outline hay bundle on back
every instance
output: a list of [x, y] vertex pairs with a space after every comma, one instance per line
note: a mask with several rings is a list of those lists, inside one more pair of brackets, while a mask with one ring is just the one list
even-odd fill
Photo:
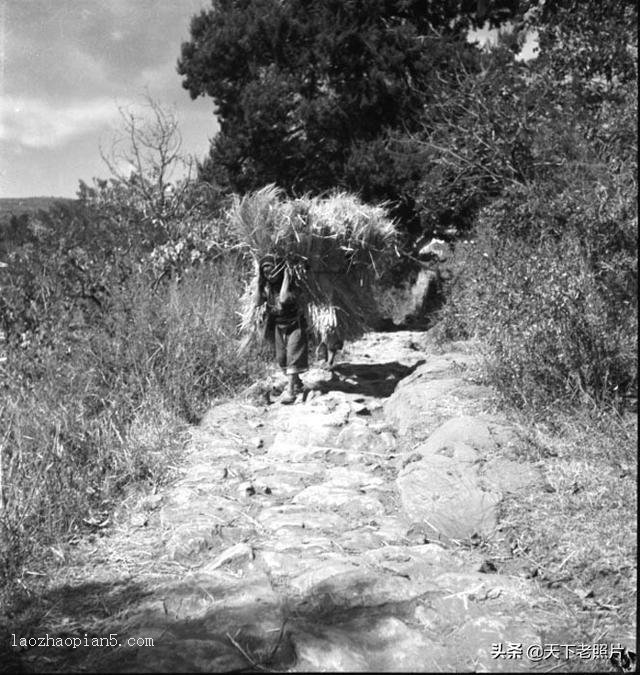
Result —
[[[256, 262], [266, 255], [273, 255], [287, 266], [301, 293], [311, 327], [317, 339], [322, 341], [332, 332], [338, 332], [343, 339], [354, 339], [367, 330], [376, 311], [371, 285], [374, 279], [381, 274], [395, 254], [396, 226], [389, 218], [384, 207], [366, 205], [353, 195], [342, 192], [326, 198], [305, 197], [293, 200], [285, 200], [281, 191], [271, 185], [241, 198], [236, 197], [228, 215], [230, 225]], [[242, 299], [241, 330], [250, 331], [261, 318], [252, 301], [258, 272], [257, 263], [254, 276]]]

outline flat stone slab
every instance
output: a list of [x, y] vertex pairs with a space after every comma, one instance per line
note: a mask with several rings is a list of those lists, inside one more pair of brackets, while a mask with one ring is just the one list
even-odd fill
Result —
[[348, 517], [374, 516], [386, 512], [384, 507], [378, 498], [360, 492], [352, 488], [345, 488], [326, 483], [310, 486], [298, 494], [293, 498], [292, 503], [338, 510]]
[[421, 381], [410, 386], [404, 387], [396, 391], [385, 403], [384, 409], [386, 418], [395, 425], [401, 437], [412, 433], [424, 438], [430, 435], [434, 427], [433, 411], [434, 403], [452, 394], [460, 384], [459, 378], [449, 378], [425, 382]]
[[421, 459], [428, 462], [437, 464], [443, 457], [460, 464], [472, 466], [478, 463], [483, 459], [483, 455], [472, 446], [462, 441], [455, 440], [429, 444], [430, 437], [427, 441], [420, 444], [414, 448], [414, 453], [410, 458], [415, 461]]
[[250, 458], [247, 465], [247, 472], [251, 475], [263, 476], [285, 474], [292, 477], [298, 476], [303, 479], [307, 480], [314, 476], [323, 476], [326, 469], [326, 457], [331, 455], [332, 448], [323, 455], [323, 460], [314, 460], [294, 461], [283, 453], [281, 456], [277, 456], [266, 454]]
[[474, 366], [478, 365], [480, 359], [475, 355], [460, 351], [453, 351], [442, 354], [430, 354], [428, 361], [418, 366], [412, 374], [402, 380], [398, 385], [397, 390], [410, 386], [421, 380], [432, 380], [434, 377], [444, 375], [458, 375], [462, 372]]
[[335, 449], [333, 446], [327, 446], [316, 443], [310, 444], [293, 440], [292, 435], [281, 433], [275, 437], [273, 444], [268, 450], [265, 456], [268, 459], [285, 459], [288, 461], [300, 463], [302, 462], [323, 459]]
[[309, 508], [298, 504], [269, 507], [263, 510], [258, 516], [258, 520], [265, 529], [272, 531], [276, 531], [282, 528], [295, 527], [307, 529], [330, 530], [334, 532], [340, 532], [349, 528], [349, 522], [342, 516], [334, 512]]
[[478, 487], [477, 471], [442, 455], [437, 461], [425, 459], [408, 465], [400, 474], [396, 481], [403, 509], [407, 517], [413, 522], [425, 524], [435, 540], [464, 542], [469, 540], [473, 535], [488, 536], [496, 529], [496, 507], [500, 498], [494, 493], [485, 491]]
[[430, 434], [427, 440], [420, 446], [419, 451], [422, 455], [427, 455], [447, 446], [458, 443], [462, 443], [477, 450], [481, 451], [485, 454], [490, 451], [495, 451], [506, 445], [515, 444], [518, 440], [515, 431], [506, 425], [498, 425], [480, 417], [464, 416], [459, 416], [448, 420], [442, 424]]
[[309, 627], [305, 632], [296, 632], [293, 637], [298, 658], [293, 672], [439, 672], [447, 661], [446, 649], [434, 638], [397, 618], [389, 616], [374, 618], [367, 616], [359, 616], [351, 620]]
[[334, 536], [327, 536], [306, 528], [294, 527], [279, 528], [266, 545], [269, 549], [278, 552], [290, 552], [294, 553], [298, 550], [301, 554], [334, 552], [336, 549]]
[[323, 565], [316, 566], [292, 578], [287, 586], [296, 595], [305, 599], [305, 604], [314, 608], [318, 611], [326, 612], [365, 607], [379, 607], [394, 603], [406, 603], [429, 593], [440, 593], [442, 590], [435, 579], [430, 579], [423, 575], [419, 578], [409, 578], [390, 571], [375, 569], [360, 565], [341, 563], [332, 564], [326, 560]]
[[398, 388], [384, 404], [385, 417], [393, 423], [400, 437], [410, 437], [415, 440], [426, 439], [448, 418], [459, 416], [462, 408], [483, 409], [485, 400], [491, 399], [493, 391], [488, 387], [464, 381], [463, 376], [428, 379], [422, 375], [409, 384]]
[[365, 526], [364, 528], [360, 528], [346, 532], [338, 536], [336, 541], [342, 549], [349, 549], [360, 552], [379, 548], [385, 541], [385, 537], [380, 535], [373, 526]]
[[242, 512], [242, 507], [235, 501], [216, 495], [203, 496], [192, 492], [190, 499], [186, 500], [176, 503], [172, 500], [160, 509], [160, 521], [162, 526], [166, 528], [182, 527], [199, 522], [205, 522], [225, 524], [230, 522]]
[[276, 473], [267, 473], [257, 472], [249, 482], [254, 486], [256, 490], [262, 493], [271, 494], [275, 497], [290, 497], [296, 494], [306, 487], [309, 481], [309, 476], [299, 472], [291, 472], [286, 467]]
[[180, 526], [175, 529], [165, 541], [166, 556], [171, 560], [182, 561], [189, 559], [202, 552], [222, 544], [222, 538], [219, 533], [219, 525], [208, 519], [202, 523], [192, 522]]
[[[293, 580], [309, 573], [309, 577], [304, 577], [307, 588], [313, 579], [330, 577], [335, 574], [356, 569], [358, 564], [352, 556], [336, 550], [332, 551], [313, 549], [306, 550], [301, 546], [296, 550], [288, 550], [280, 551], [273, 548], [264, 548], [256, 550], [256, 561], [260, 568], [267, 572], [273, 583], [277, 583], [280, 592], [285, 597], [291, 594]], [[295, 594], [299, 595], [302, 591], [302, 582], [296, 586]]]
[[397, 443], [393, 435], [388, 432], [377, 433], [367, 425], [363, 424], [350, 424], [340, 431], [335, 441], [336, 446], [360, 452], [370, 453], [376, 455], [386, 455], [396, 447]]
[[542, 478], [539, 469], [530, 463], [514, 461], [497, 456], [490, 459], [480, 468], [480, 481], [486, 485], [491, 485], [491, 489], [498, 491], [503, 494], [514, 493], [542, 482]]
[[326, 472], [324, 485], [330, 485], [340, 487], [362, 489], [383, 485], [385, 483], [384, 479], [378, 476], [372, 475], [371, 471], [349, 467], [331, 467]]
[[397, 570], [402, 568], [388, 566], [409, 563], [426, 567], [440, 567], [449, 570], [458, 566], [459, 562], [451, 552], [438, 544], [431, 543], [420, 545], [389, 545], [364, 553], [362, 559], [371, 565]]

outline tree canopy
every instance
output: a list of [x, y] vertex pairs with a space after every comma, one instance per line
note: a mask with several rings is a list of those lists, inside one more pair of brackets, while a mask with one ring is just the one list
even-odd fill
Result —
[[242, 192], [272, 182], [291, 192], [318, 191], [340, 186], [361, 192], [365, 198], [399, 198], [387, 178], [358, 169], [375, 160], [383, 174], [388, 159], [384, 139], [392, 129], [415, 130], [426, 105], [437, 96], [441, 77], [459, 59], [472, 59], [473, 49], [465, 42], [468, 28], [488, 21], [497, 24], [514, 13], [517, 3], [508, 1], [487, 3], [467, 0], [428, 1], [408, 0], [337, 0], [212, 0], [212, 7], [191, 19], [191, 40], [183, 44], [177, 69], [193, 99], [204, 94], [213, 98], [221, 129], [212, 142], [209, 155], [200, 168], [201, 176]]
[[[637, 3], [632, 0], [367, 0], [212, 0], [212, 7], [191, 19], [191, 40], [183, 44], [177, 69], [192, 97], [211, 96], [221, 127], [199, 169], [200, 177], [228, 191], [246, 192], [272, 182], [293, 194], [322, 192], [334, 188], [356, 192], [366, 201], [391, 201], [394, 213], [415, 234], [446, 229], [451, 225], [469, 227], [479, 207], [515, 184], [526, 184], [551, 164], [547, 153], [570, 151], [572, 133], [603, 133], [618, 147], [615, 128], [606, 133], [605, 117], [626, 97], [637, 70]], [[499, 46], [488, 53], [467, 42], [468, 29], [480, 26], [504, 27]], [[526, 38], [535, 34], [539, 40], [539, 58], [526, 64], [514, 58]], [[568, 147], [546, 143], [561, 126]]]

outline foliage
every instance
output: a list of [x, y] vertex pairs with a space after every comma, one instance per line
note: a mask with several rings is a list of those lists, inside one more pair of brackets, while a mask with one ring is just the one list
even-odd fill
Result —
[[21, 241], [14, 240], [0, 271], [0, 333], [5, 341], [2, 368], [3, 395], [0, 410], [0, 564], [5, 582], [23, 561], [64, 536], [105, 523], [118, 491], [135, 481], [162, 482], [181, 447], [184, 424], [197, 420], [215, 396], [228, 395], [261, 370], [261, 364], [252, 353], [236, 356], [236, 311], [246, 272], [244, 260], [234, 252], [220, 215], [223, 202], [207, 185], [168, 183], [164, 194], [176, 197], [159, 213], [139, 190], [140, 178], [136, 175], [80, 185], [78, 202], [60, 204], [25, 219]]
[[[46, 303], [39, 305], [38, 323], [16, 339], [10, 339], [3, 371], [2, 439], [1, 532], [0, 554], [8, 574], [32, 548], [55, 540], [58, 535], [84, 529], [83, 520], [104, 519], [110, 510], [108, 505], [121, 487], [133, 481], [161, 482], [177, 451], [184, 422], [196, 421], [215, 396], [228, 395], [258, 372], [261, 364], [249, 354], [238, 359], [235, 339], [238, 303], [245, 271], [241, 258], [229, 256], [219, 261], [184, 271], [181, 277], [153, 285], [153, 276], [135, 272], [120, 283], [111, 285], [100, 309], [83, 319], [62, 286], [59, 297], [49, 292]], [[145, 438], [150, 436], [153, 442], [140, 442], [141, 419]], [[165, 431], [161, 435], [153, 433], [154, 425]]]
[[499, 47], [478, 57], [478, 61], [469, 68], [462, 60], [449, 77], [442, 97], [432, 103], [425, 113], [420, 130], [399, 139], [398, 147], [422, 166], [415, 190], [416, 209], [420, 219], [420, 230], [438, 236], [447, 228], [468, 229], [479, 209], [513, 185], [526, 185], [545, 158], [535, 156], [533, 140], [539, 128], [547, 123], [544, 117], [549, 108], [545, 93], [549, 83], [540, 78], [534, 78], [527, 67], [515, 61], [507, 48]]
[[538, 67], [547, 71], [556, 84], [558, 96], [571, 95], [579, 106], [599, 105], [605, 100], [618, 97], [628, 84], [633, 84], [637, 77], [637, 41], [638, 9], [636, 0], [528, 0], [521, 3], [519, 10], [521, 17], [518, 27], [522, 34], [535, 30], [538, 36], [540, 52]]
[[109, 150], [100, 149], [103, 160], [118, 183], [127, 183], [130, 191], [144, 206], [148, 216], [155, 219], [163, 219], [172, 216], [175, 206], [181, 203], [180, 195], [175, 195], [175, 173], [179, 171], [186, 174], [187, 182], [183, 181], [182, 185], [188, 184], [192, 167], [192, 161], [182, 156], [181, 151], [182, 140], [176, 115], [147, 96], [146, 107], [151, 114], [151, 118], [144, 119], [133, 111], [118, 108], [122, 121], [122, 128], [113, 140]]
[[637, 209], [634, 196], [634, 174], [628, 168], [626, 173], [615, 175], [603, 170], [597, 182], [582, 184], [565, 176], [568, 185], [539, 183], [526, 190], [515, 190], [482, 211], [473, 243], [458, 247], [458, 274], [449, 305], [444, 309], [445, 325], [451, 331], [481, 335], [486, 343], [490, 373], [503, 392], [519, 405], [565, 398], [580, 401], [586, 399], [623, 405], [628, 398], [637, 396]]
[[366, 166], [381, 149], [379, 142], [391, 129], [412, 129], [439, 88], [438, 73], [449, 70], [457, 52], [474, 52], [464, 41], [465, 30], [472, 24], [500, 20], [513, 11], [513, 2], [494, 2], [481, 17], [475, 2], [427, 2], [388, 0], [311, 3], [307, 0], [259, 0], [214, 0], [210, 10], [192, 18], [190, 41], [183, 44], [178, 69], [192, 97], [204, 95], [214, 98], [221, 130], [212, 143], [210, 155], [201, 168], [201, 176], [242, 193], [272, 182], [291, 192], [318, 191], [339, 187], [366, 194], [368, 199], [398, 198], [408, 192], [396, 180], [368, 181], [366, 173], [353, 168]]
[[175, 112], [147, 96], [142, 112], [119, 109], [123, 127], [115, 134], [108, 152], [101, 149], [102, 157], [111, 174], [109, 179], [94, 179], [91, 187], [81, 180], [77, 196], [81, 206], [90, 211], [94, 219], [104, 222], [122, 246], [122, 250], [144, 256], [149, 253], [157, 279], [173, 274], [179, 274], [181, 268], [214, 259], [229, 245], [221, 218], [228, 201], [226, 196], [216, 186], [193, 179], [194, 159], [182, 154], [182, 140]]
[[405, 229], [416, 234], [420, 234], [417, 199], [419, 188], [425, 169], [425, 156], [412, 146], [405, 132], [390, 129], [371, 141], [357, 141], [352, 144], [350, 155], [345, 161], [344, 172], [344, 183], [359, 194], [365, 203], [375, 203], [381, 200], [388, 203], [390, 212]]
[[[527, 64], [516, 63], [503, 45], [482, 56], [480, 72], [460, 70], [455, 76], [460, 86], [426, 113], [423, 129], [409, 138], [408, 146], [421, 151], [428, 165], [417, 198], [425, 230], [451, 225], [472, 231], [465, 235], [475, 243], [457, 246], [457, 281], [450, 288], [450, 302], [443, 312], [446, 330], [453, 334], [482, 336], [492, 378], [509, 399], [520, 405], [560, 399], [607, 402], [623, 405], [637, 394], [637, 259], [637, 158], [637, 82], [629, 77], [638, 63], [629, 47], [637, 42], [635, 23], [625, 23], [636, 10], [628, 3], [618, 3], [608, 18], [572, 2], [528, 3], [524, 24], [527, 30], [540, 30], [541, 57]], [[610, 41], [598, 41], [615, 29], [620, 33]]]

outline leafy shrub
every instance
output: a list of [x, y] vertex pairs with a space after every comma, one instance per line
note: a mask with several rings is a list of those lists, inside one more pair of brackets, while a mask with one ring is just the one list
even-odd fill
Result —
[[529, 76], [530, 84], [539, 94], [529, 128], [530, 169], [515, 183], [504, 182], [498, 194], [480, 210], [474, 221], [473, 244], [457, 245], [455, 282], [449, 286], [450, 301], [443, 311], [445, 333], [452, 335], [479, 335], [486, 346], [489, 370], [499, 388], [517, 404], [563, 399], [622, 403], [637, 394], [637, 157], [631, 149], [637, 146], [637, 82], [591, 106], [581, 105], [576, 92], [550, 87], [552, 71], [544, 66]]
[[[235, 335], [238, 319], [235, 313], [243, 287], [244, 261], [232, 252], [224, 254], [193, 234], [180, 249], [200, 250], [203, 256], [174, 256], [164, 243], [152, 248], [129, 239], [126, 247], [119, 238], [118, 224], [100, 212], [82, 205], [67, 212], [54, 212], [42, 217], [31, 240], [11, 253], [9, 268], [3, 268], [3, 291], [0, 316], [7, 339], [0, 415], [0, 569], [9, 578], [20, 563], [64, 535], [106, 520], [111, 502], [122, 487], [139, 480], [162, 482], [180, 447], [185, 422], [196, 421], [215, 397], [230, 394], [262, 369], [257, 358], [237, 357]], [[167, 266], [171, 274], [157, 274]]]
[[96, 336], [96, 342], [92, 347], [94, 356], [112, 389], [122, 387], [129, 390], [133, 387], [127, 381], [137, 378], [135, 388], [143, 394], [150, 385], [158, 389], [178, 414], [190, 421], [198, 419], [214, 394], [228, 393], [249, 377], [254, 367], [250, 361], [239, 360], [236, 355], [237, 308], [243, 288], [244, 264], [242, 258], [230, 254], [213, 263], [183, 271], [182, 277], [169, 280], [153, 292], [145, 277], [133, 277], [120, 294], [110, 299], [104, 317], [104, 330]]
[[478, 220], [475, 241], [457, 247], [456, 280], [450, 289], [450, 301], [443, 311], [445, 332], [452, 336], [480, 335], [486, 345], [489, 373], [501, 391], [518, 404], [563, 399], [579, 400], [585, 397], [599, 401], [621, 401], [637, 389], [637, 264], [635, 252], [637, 246], [636, 217], [630, 191], [618, 190], [614, 179], [609, 188], [564, 190], [552, 196], [547, 185], [540, 183], [531, 189], [515, 192], [484, 209]]

